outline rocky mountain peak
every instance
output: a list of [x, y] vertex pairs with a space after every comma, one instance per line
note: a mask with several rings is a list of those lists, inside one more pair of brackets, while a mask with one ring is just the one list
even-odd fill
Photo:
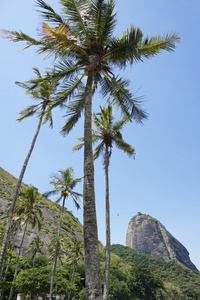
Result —
[[156, 219], [148, 215], [138, 212], [137, 215], [132, 217], [129, 223], [126, 238], [126, 246], [146, 254], [162, 259], [166, 261], [174, 260], [177, 264], [181, 264], [192, 270], [198, 270], [195, 266], [191, 261], [189, 257], [189, 253], [185, 247], [174, 237], [167, 231], [163, 224]]

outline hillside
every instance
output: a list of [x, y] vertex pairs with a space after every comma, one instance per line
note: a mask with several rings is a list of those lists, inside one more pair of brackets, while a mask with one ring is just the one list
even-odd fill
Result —
[[[22, 255], [24, 255], [27, 250], [30, 243], [35, 236], [39, 235], [42, 239], [44, 243], [45, 248], [44, 249], [44, 255], [48, 255], [47, 248], [50, 243], [52, 239], [56, 234], [59, 220], [60, 216], [60, 204], [54, 204], [52, 201], [41, 195], [40, 194], [41, 204], [41, 209], [43, 213], [42, 228], [40, 232], [36, 227], [32, 232], [29, 225], [28, 230], [26, 235], [23, 247]], [[17, 180], [16, 178], [1, 168], [0, 169], [0, 214], [2, 214], [4, 209], [9, 205], [9, 203], [12, 199], [16, 184]], [[83, 238], [82, 234], [83, 230], [82, 225], [78, 220], [78, 219], [74, 217], [72, 213], [65, 209], [63, 218], [62, 227], [62, 231], [64, 238], [73, 236], [77, 236], [79, 240]], [[21, 236], [21, 232], [17, 232], [17, 245], [19, 245]], [[24, 183], [21, 187], [26, 188], [29, 186], [26, 186]]]
[[[200, 274], [198, 271], [194, 271], [190, 270], [184, 266], [178, 265], [173, 261], [166, 262], [160, 259], [144, 254], [129, 247], [120, 245], [111, 245], [111, 252], [117, 255], [122, 258], [124, 262], [134, 265], [138, 267], [147, 269], [157, 276], [163, 281], [166, 288], [174, 290], [175, 289], [181, 294], [175, 298], [170, 299], [200, 299]], [[183, 292], [186, 296], [180, 296]], [[192, 296], [187, 298], [186, 295], [190, 295]]]

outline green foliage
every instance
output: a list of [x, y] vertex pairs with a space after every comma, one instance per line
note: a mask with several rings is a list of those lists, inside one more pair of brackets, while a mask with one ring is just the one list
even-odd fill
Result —
[[152, 300], [156, 299], [156, 294], [158, 289], [163, 289], [163, 285], [162, 281], [158, 278], [151, 272], [147, 269], [137, 268], [139, 267], [133, 267], [130, 271], [128, 277], [127, 283], [132, 296], [134, 296], [137, 298], [147, 300]]
[[131, 299], [130, 292], [127, 286], [126, 282], [122, 281], [119, 281], [118, 279], [115, 279], [115, 280], [111, 282], [110, 287], [110, 294], [108, 299], [111, 300], [129, 300]]
[[[182, 299], [181, 297], [186, 297], [184, 299], [200, 299], [200, 272], [190, 270], [184, 266], [178, 265], [173, 261], [168, 262], [149, 256], [125, 246], [119, 245], [111, 245], [111, 251], [116, 254], [120, 256], [123, 260], [129, 264], [134, 265], [138, 267], [143, 269], [147, 269], [155, 275], [158, 278], [164, 282], [164, 286], [168, 288], [166, 290], [169, 294], [173, 289], [173, 293], [178, 293], [179, 295], [177, 299]], [[191, 292], [191, 289], [196, 298], [188, 298]]]
[[28, 270], [21, 271], [17, 277], [16, 283], [16, 287], [17, 291], [22, 293], [29, 294], [39, 294], [41, 295], [49, 292], [50, 285], [51, 267], [52, 266], [44, 266], [46, 267], [35, 268], [34, 271], [30, 269]]

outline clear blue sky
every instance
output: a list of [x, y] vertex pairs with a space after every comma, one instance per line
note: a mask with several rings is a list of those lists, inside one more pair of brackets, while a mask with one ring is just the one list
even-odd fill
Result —
[[[140, 27], [144, 34], [150, 36], [170, 32], [180, 33], [181, 41], [174, 53], [165, 52], [150, 60], [126, 70], [125, 76], [131, 80], [132, 93], [137, 91], [137, 96], [144, 95], [146, 100], [143, 106], [148, 112], [150, 118], [141, 126], [134, 123], [127, 125], [123, 132], [125, 140], [135, 147], [137, 153], [135, 161], [130, 159], [117, 149], [113, 149], [113, 153], [110, 168], [111, 233], [113, 243], [125, 244], [127, 227], [130, 219], [139, 211], [152, 216], [161, 221], [168, 231], [174, 235], [189, 251], [191, 260], [200, 270], [200, 220], [199, 216], [200, 206], [200, 145], [199, 136], [200, 120], [199, 116], [200, 106], [200, 77], [199, 73], [200, 67], [199, 52], [200, 4], [199, 0], [188, 1], [184, 0], [152, 1], [116, 0], [116, 9], [118, 16], [118, 23], [115, 34], [119, 35], [132, 24]], [[28, 80], [34, 76], [32, 68], [37, 67], [42, 71], [52, 66], [52, 60], [44, 60], [44, 56], [35, 54], [37, 49], [33, 47], [24, 51], [22, 42], [14, 44], [0, 37], [0, 55], [1, 77], [0, 84], [0, 137], [1, 141], [0, 154], [0, 166], [18, 178], [26, 154], [29, 148], [38, 120], [34, 117], [19, 123], [17, 122], [18, 112], [34, 102], [13, 82]], [[74, 170], [75, 177], [81, 177], [83, 173], [83, 152], [72, 153], [71, 148], [75, 145], [77, 137], [83, 136], [83, 119], [79, 123], [70, 135], [64, 138], [59, 133], [64, 121], [64, 111], [57, 110], [54, 114], [54, 127], [52, 131], [47, 124], [43, 126], [24, 178], [24, 182], [38, 187], [41, 193], [51, 189], [49, 182], [50, 175], [71, 166]], [[31, 0], [8, 0], [0, 3], [1, 14], [0, 29], [20, 30], [36, 38], [41, 26], [41, 19], [36, 11], [35, 1]], [[95, 164], [96, 197], [98, 221], [99, 238], [105, 245], [105, 194], [104, 173], [100, 159]], [[82, 210], [77, 212], [70, 200], [66, 205], [82, 223]], [[99, 104], [104, 105], [104, 101], [97, 96], [94, 100], [94, 110], [98, 110]], [[61, 7], [56, 0], [47, 1], [59, 13]], [[77, 188], [81, 191], [82, 185]]]

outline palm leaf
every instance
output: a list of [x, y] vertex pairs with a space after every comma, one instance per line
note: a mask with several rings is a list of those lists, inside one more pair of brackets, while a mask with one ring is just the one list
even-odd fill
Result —
[[58, 27], [55, 29], [50, 28], [47, 24], [43, 23], [43, 42], [44, 46], [40, 48], [40, 53], [48, 51], [58, 53], [62, 52], [64, 50], [66, 54], [68, 53], [72, 53], [72, 54], [76, 53], [76, 56], [81, 56], [85, 54], [86, 56], [86, 53], [82, 44], [80, 43], [78, 38], [74, 37], [71, 32], [69, 27], [65, 24], [63, 23]]
[[135, 150], [134, 147], [133, 147], [129, 144], [125, 142], [122, 138], [116, 138], [114, 139], [115, 145], [116, 145], [118, 149], [122, 150], [131, 157], [132, 155], [134, 159]]
[[33, 115], [37, 112], [38, 108], [38, 105], [34, 105], [30, 106], [27, 108], [23, 110], [19, 113], [21, 116], [21, 117], [16, 120], [20, 122], [23, 120], [28, 117]]
[[94, 21], [96, 29], [95, 36], [96, 34], [96, 41], [97, 43], [106, 44], [112, 35], [114, 28], [116, 24], [116, 14], [113, 13], [114, 9], [114, 3], [112, 0], [108, 2], [106, 2], [102, 0], [96, 0], [92, 2], [92, 8], [91, 8]]
[[66, 124], [62, 127], [62, 131], [61, 131], [64, 135], [69, 133], [76, 124], [80, 118], [82, 114], [84, 108], [85, 100], [85, 95], [84, 91], [81, 95], [80, 93], [76, 98], [78, 99], [69, 103], [68, 108], [69, 109], [67, 114], [66, 117], [68, 117]]
[[76, 37], [80, 37], [84, 36], [85, 41], [86, 39], [88, 46], [90, 40], [89, 38], [87, 26], [88, 26], [90, 8], [88, 2], [88, 0], [78, 0], [80, 1], [72, 0], [61, 0], [61, 2], [64, 8], [63, 13], [66, 14], [68, 19], [71, 24], [73, 24], [73, 29], [76, 34]]
[[95, 158], [93, 159], [97, 159], [101, 154], [102, 152], [103, 154], [104, 146], [104, 141], [102, 141], [95, 149], [93, 157]]
[[134, 98], [134, 97], [128, 89], [129, 81], [125, 80], [122, 78], [118, 78], [107, 76], [105, 73], [105, 77], [102, 81], [102, 90], [103, 97], [104, 97], [109, 94], [110, 94], [111, 101], [119, 106], [126, 117], [130, 118], [131, 116], [137, 123], [142, 123], [142, 120], [147, 118], [147, 115], [145, 111], [140, 108], [141, 102], [140, 98]]
[[141, 30], [137, 27], [131, 25], [130, 29], [125, 32], [121, 38], [111, 40], [108, 52], [106, 53], [105, 58], [109, 58], [110, 62], [121, 67], [125, 67], [129, 64], [131, 64], [139, 62], [143, 62], [144, 58], [149, 58], [158, 54], [163, 50], [170, 52], [175, 49], [175, 44], [180, 38], [180, 36], [174, 33], [165, 35], [163, 36], [159, 36], [153, 37], [149, 39], [148, 37], [143, 38], [143, 34]]
[[33, 45], [41, 45], [42, 43], [42, 42], [33, 38], [26, 34], [21, 31], [20, 32], [14, 31], [2, 30], [4, 31], [0, 31], [0, 33], [4, 38], [8, 39], [13, 42], [24, 41], [25, 41], [27, 45], [24, 49], [26, 49]]
[[42, 0], [37, 0], [37, 5], [44, 10], [42, 11], [39, 10], [39, 11], [44, 19], [45, 21], [49, 21], [58, 24], [56, 23], [60, 24], [64, 23], [64, 21], [61, 16], [54, 11], [54, 10], [50, 5], [46, 3]]

